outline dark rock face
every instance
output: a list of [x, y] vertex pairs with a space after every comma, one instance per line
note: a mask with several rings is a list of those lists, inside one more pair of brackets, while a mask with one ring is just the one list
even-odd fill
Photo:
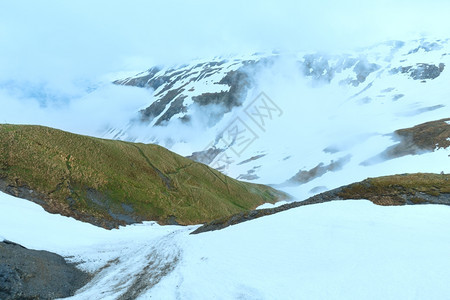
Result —
[[63, 257], [53, 253], [44, 251], [29, 250], [17, 244], [5, 241], [7, 242], [0, 242], [0, 299], [4, 300], [15, 299], [51, 299], [67, 297], [74, 295], [75, 291], [85, 285], [90, 279], [90, 275], [83, 272], [65, 261]]
[[245, 66], [243, 70], [231, 71], [218, 83], [221, 84], [225, 84], [231, 87], [228, 92], [211, 93], [205, 93], [196, 97], [193, 97], [193, 101], [203, 106], [211, 104], [220, 104], [225, 106], [227, 112], [231, 110], [234, 106], [240, 106], [242, 103], [242, 98], [247, 90], [252, 86], [252, 82], [250, 76], [246, 73]]
[[[247, 60], [236, 62], [241, 65], [235, 70], [223, 72], [223, 65], [227, 60], [199, 64], [190, 67], [182, 66], [175, 69], [162, 70], [156, 67], [150, 69], [141, 75], [131, 78], [115, 81], [114, 84], [126, 85], [157, 90], [155, 94], [156, 100], [146, 108], [140, 111], [140, 121], [147, 123], [151, 123], [155, 126], [163, 126], [175, 116], [188, 123], [192, 116], [189, 108], [192, 102], [201, 107], [211, 105], [220, 106], [224, 108], [214, 113], [208, 113], [209, 120], [208, 127], [216, 124], [224, 114], [230, 111], [235, 107], [241, 106], [246, 97], [249, 90], [255, 86], [255, 75], [272, 66], [282, 59], [282, 56], [276, 55], [252, 60]], [[354, 76], [347, 78], [344, 83], [356, 86], [364, 82], [369, 75], [379, 69], [379, 65], [369, 62], [365, 59], [346, 56], [334, 63], [330, 62], [331, 57], [324, 56], [319, 54], [304, 55], [303, 60], [293, 60], [292, 62], [298, 64], [299, 71], [316, 82], [329, 82], [334, 79], [335, 75], [347, 69], [353, 69]], [[221, 85], [229, 88], [221, 91], [206, 92], [188, 97], [189, 92], [195, 92], [195, 87], [187, 88], [190, 83], [202, 81], [221, 72], [223, 77], [219, 81], [209, 83]]]
[[[174, 84], [181, 80], [189, 77], [191, 70], [177, 72], [162, 76], [155, 76], [157, 72], [151, 72], [145, 76], [132, 79], [128, 81], [117, 81], [116, 84], [132, 85], [140, 87], [146, 87], [155, 89], [165, 84], [166, 86], [154, 96], [161, 96], [161, 98], [153, 103], [145, 109], [141, 111], [141, 118], [143, 121], [150, 122], [154, 119], [159, 116], [154, 125], [159, 126], [170, 120], [175, 115], [181, 113], [187, 113], [187, 108], [184, 101], [187, 96], [182, 94], [185, 92], [185, 86], [194, 81], [202, 80], [214, 74], [221, 63], [209, 63], [202, 66], [202, 70], [198, 76], [191, 79], [179, 88], [173, 89]], [[233, 107], [241, 105], [242, 99], [246, 91], [251, 85], [251, 81], [245, 70], [247, 66], [243, 66], [242, 70], [232, 71], [228, 72], [225, 76], [218, 84], [228, 85], [231, 89], [225, 92], [207, 93], [192, 97], [193, 102], [201, 106], [211, 105], [212, 104], [224, 106], [224, 113], [230, 111]], [[215, 119], [221, 116], [211, 116]], [[250, 61], [248, 64], [253, 65]], [[167, 105], [169, 107], [166, 111]]]
[[110, 200], [107, 196], [91, 188], [86, 188], [86, 198], [91, 201], [92, 205], [98, 207], [103, 210], [107, 211], [112, 218], [112, 220], [104, 219], [95, 217], [77, 209], [74, 206], [75, 202], [80, 200], [69, 197], [66, 200], [69, 205], [69, 210], [58, 211], [58, 207], [50, 206], [51, 200], [50, 194], [46, 194], [38, 192], [25, 185], [21, 185], [16, 182], [10, 182], [4, 178], [0, 178], [0, 191], [13, 196], [31, 201], [43, 207], [47, 212], [61, 214], [79, 219], [97, 226], [109, 229], [116, 228], [120, 225], [125, 225], [144, 221], [142, 220], [144, 219], [134, 215], [132, 206], [122, 205], [123, 211], [126, 213], [121, 213], [115, 210], [111, 209]]
[[445, 65], [442, 63], [440, 63], [439, 66], [432, 65], [426, 64], [418, 64], [416, 68], [415, 69], [411, 71], [411, 75], [410, 76], [415, 80], [434, 79], [438, 77], [444, 69]]
[[395, 68], [391, 70], [391, 74], [403, 73], [404, 74], [409, 74], [410, 77], [415, 80], [421, 80], [434, 79], [440, 76], [443, 71], [445, 67], [445, 64], [441, 63], [438, 66], [429, 64], [420, 63], [415, 66], [410, 66]]
[[184, 102], [183, 102], [186, 97], [187, 96], [180, 95], [172, 101], [168, 110], [159, 118], [155, 124], [156, 126], [161, 125], [170, 120], [174, 115], [179, 113], [182, 112], [186, 113], [187, 111], [186, 107], [184, 106]]
[[[180, 88], [168, 91], [165, 96], [157, 101], [153, 102], [150, 106], [145, 109], [141, 111], [142, 120], [150, 122], [151, 121], [158, 116], [165, 110], [166, 106], [179, 96], [180, 98], [180, 94], [185, 90], [182, 87]], [[173, 104], [173, 102], [171, 106], [173, 112], [176, 113], [180, 112], [182, 110], [182, 106], [180, 107], [177, 103]], [[166, 114], [156, 121], [159, 124], [164, 120], [170, 119], [171, 115], [169, 118]]]
[[[164, 126], [175, 119], [187, 123], [199, 119], [205, 122], [205, 127], [211, 127], [218, 123], [226, 113], [230, 112], [233, 108], [241, 106], [249, 92], [253, 88], [262, 88], [255, 85], [261, 71], [267, 71], [269, 66], [276, 66], [276, 62], [287, 63], [293, 66], [303, 75], [307, 77], [313, 86], [319, 86], [337, 80], [340, 85], [348, 85], [354, 87], [366, 86], [355, 97], [364, 92], [371, 87], [373, 81], [387, 73], [394, 74], [403, 74], [409, 78], [423, 82], [437, 78], [445, 69], [444, 63], [435, 62], [431, 63], [418, 63], [415, 53], [439, 51], [443, 49], [448, 40], [441, 40], [429, 41], [423, 39], [415, 41], [409, 46], [401, 41], [389, 41], [370, 48], [377, 56], [367, 55], [365, 50], [359, 53], [345, 54], [307, 53], [301, 57], [287, 53], [255, 54], [250, 58], [230, 58], [190, 64], [171, 68], [163, 68], [155, 67], [127, 79], [114, 81], [115, 84], [155, 89], [155, 98], [130, 121], [133, 125], [141, 122], [153, 126]], [[397, 63], [396, 58], [400, 50], [405, 58], [398, 61], [402, 64], [392, 67], [391, 63]], [[392, 101], [396, 101], [405, 96], [402, 94], [392, 95]], [[368, 103], [374, 99], [364, 97], [362, 103]], [[379, 45], [383, 47], [382, 52], [377, 53]], [[414, 62], [407, 62], [409, 57], [413, 58]], [[393, 91], [388, 89], [382, 93]]]

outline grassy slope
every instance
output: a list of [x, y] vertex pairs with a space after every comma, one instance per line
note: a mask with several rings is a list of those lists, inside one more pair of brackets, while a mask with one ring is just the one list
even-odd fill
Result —
[[395, 133], [404, 139], [411, 142], [421, 149], [434, 151], [433, 150], [441, 148], [446, 148], [450, 147], [450, 140], [448, 139], [450, 136], [450, 124], [446, 122], [450, 122], [450, 118], [446, 118], [440, 120], [428, 122], [409, 128], [397, 130]]
[[414, 174], [406, 174], [371, 178], [319, 194], [302, 201], [289, 203], [278, 207], [239, 213], [210, 222], [195, 230], [193, 234], [223, 229], [229, 226], [277, 213], [302, 206], [317, 204], [338, 200], [361, 199], [366, 199], [371, 201], [375, 204], [386, 206], [401, 205], [428, 204], [439, 204], [450, 205], [450, 174], [445, 174], [418, 173]]
[[429, 200], [444, 195], [450, 195], [450, 174], [417, 173], [415, 174], [407, 174], [387, 176], [373, 178], [369, 178], [361, 182], [352, 184], [342, 188], [338, 195], [341, 199], [367, 199], [379, 205], [401, 205], [410, 204], [433, 203]]
[[423, 123], [410, 128], [402, 129], [395, 131], [395, 136], [399, 139], [399, 143], [387, 149], [383, 154], [386, 158], [391, 159], [407, 155], [421, 154], [425, 151], [433, 151], [441, 148], [445, 149], [450, 147], [450, 125], [446, 122], [450, 122], [450, 118], [449, 118]]
[[145, 220], [155, 220], [163, 224], [175, 221], [181, 224], [194, 224], [208, 221], [235, 213], [251, 209], [265, 202], [274, 202], [282, 195], [269, 187], [240, 182], [230, 178], [208, 167], [175, 154], [157, 145], [138, 144], [87, 137], [40, 126], [0, 125], [0, 176], [2, 189], [9, 193], [21, 196], [39, 203], [48, 211], [62, 214], [109, 228], [122, 224]]

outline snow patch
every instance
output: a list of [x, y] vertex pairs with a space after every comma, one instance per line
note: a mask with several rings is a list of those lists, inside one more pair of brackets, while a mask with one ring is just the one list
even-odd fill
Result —
[[97, 272], [92, 281], [69, 299], [116, 299], [120, 297], [143, 299], [299, 299], [374, 299], [443, 298], [450, 293], [450, 287], [446, 281], [450, 274], [450, 260], [448, 256], [450, 249], [450, 206], [426, 205], [391, 207], [382, 207], [363, 200], [339, 201], [301, 207], [215, 231], [196, 235], [188, 235], [197, 226], [160, 226], [152, 222], [129, 226], [109, 231], [62, 216], [49, 214], [36, 204], [0, 193], [0, 236], [30, 248], [52, 251], [64, 256], [70, 261], [77, 263], [82, 269]]

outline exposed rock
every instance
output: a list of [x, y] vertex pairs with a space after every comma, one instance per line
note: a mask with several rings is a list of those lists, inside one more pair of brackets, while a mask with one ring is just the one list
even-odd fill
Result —
[[300, 185], [306, 183], [315, 179], [316, 178], [320, 177], [328, 172], [331, 172], [339, 170], [346, 164], [350, 161], [351, 157], [352, 156], [348, 155], [341, 158], [336, 161], [332, 161], [327, 165], [320, 163], [315, 167], [309, 170], [301, 170], [291, 178], [281, 185], [283, 186], [290, 185]]
[[352, 85], [357, 86], [361, 83], [363, 83], [370, 74], [381, 68], [378, 64], [368, 62], [366, 59], [345, 56], [340, 58], [336, 63], [330, 63], [330, 57], [328, 57], [316, 54], [308, 54], [303, 57], [303, 62], [299, 65], [304, 75], [311, 77], [315, 80], [329, 82], [335, 77], [336, 73], [340, 73], [347, 69], [353, 68], [354, 76], [356, 76], [343, 81]]
[[361, 182], [352, 184], [341, 188], [337, 193], [340, 199], [367, 199], [378, 205], [388, 206], [395, 205], [430, 204], [439, 204], [450, 205], [450, 175], [442, 174], [426, 174], [419, 173], [415, 174], [405, 174], [367, 179]]
[[363, 165], [370, 165], [378, 163], [382, 161], [396, 158], [408, 155], [415, 155], [436, 150], [441, 148], [445, 149], [450, 147], [450, 123], [449, 125], [450, 118], [446, 118], [421, 124], [410, 128], [401, 129], [394, 132], [393, 137], [400, 142], [399, 143], [386, 149], [386, 150], [376, 156], [369, 159], [361, 163]]
[[436, 149], [443, 148], [447, 148], [450, 146], [450, 142], [448, 139], [450, 136], [450, 118], [449, 118], [439, 120], [425, 123], [409, 128], [397, 130], [395, 134], [401, 138], [403, 143], [411, 143], [417, 146], [418, 148], [431, 151]]
[[[150, 122], [161, 114], [172, 101], [178, 97], [182, 91], [184, 91], [183, 87], [168, 91], [162, 98], [154, 102], [147, 108], [141, 111], [142, 116], [142, 120]], [[181, 111], [182, 107], [176, 105], [172, 108], [172, 112], [175, 114]], [[160, 118], [155, 122], [160, 124], [163, 120]], [[166, 120], [170, 119], [171, 115], [169, 118], [167, 115], [163, 117]]]
[[393, 95], [392, 100], [395, 101], [396, 101], [404, 97], [404, 94], [395, 94], [397, 95]]
[[238, 165], [242, 165], [247, 163], [261, 158], [265, 156], [267, 154], [259, 154], [261, 155], [257, 155], [243, 161], [237, 164]]
[[224, 78], [219, 81], [219, 84], [225, 84], [230, 86], [230, 90], [226, 92], [212, 93], [206, 93], [192, 98], [194, 102], [198, 103], [199, 105], [220, 104], [224, 106], [227, 110], [226, 112], [230, 111], [233, 107], [241, 105], [243, 101], [243, 97], [246, 92], [252, 85], [251, 79], [247, 73], [246, 74], [245, 69], [234, 71], [230, 71]]
[[249, 180], [247, 181], [255, 180], [259, 178], [259, 176], [255, 174], [255, 168], [252, 169], [247, 171], [247, 174], [241, 174], [236, 178], [239, 180]]
[[146, 75], [134, 77], [135, 78], [121, 80], [117, 80], [112, 83], [116, 84], [132, 86], [151, 88], [155, 90], [161, 86], [169, 81], [169, 77], [158, 77], [154, 78], [156, 74], [160, 71], [161, 71], [161, 68], [157, 67], [153, 67], [146, 72], [145, 71]]
[[166, 124], [163, 122], [168, 122], [172, 117], [173, 116], [181, 112], [182, 112], [186, 113], [187, 111], [186, 107], [184, 105], [184, 100], [187, 96], [181, 95], [174, 100], [170, 103], [170, 106], [168, 110], [159, 118], [155, 124], [156, 126]]
[[[341, 84], [363, 88], [353, 95], [363, 104], [375, 101], [376, 97], [365, 94], [379, 78], [390, 74], [404, 74], [410, 79], [426, 82], [439, 76], [445, 69], [445, 61], [423, 62], [417, 52], [434, 52], [445, 57], [446, 53], [442, 53], [449, 40], [440, 40], [428, 41], [424, 39], [409, 42], [391, 41], [350, 54], [346, 53], [336, 55], [321, 53], [282, 53], [278, 52], [254, 54], [248, 57], [215, 58], [210, 61], [197, 62], [171, 68], [162, 68], [156, 67], [130, 78], [116, 81], [113, 83], [155, 89], [154, 99], [150, 98], [148, 106], [137, 114], [125, 128], [112, 128], [109, 137], [127, 140], [137, 139], [131, 128], [138, 126], [140, 122], [153, 126], [164, 126], [174, 119], [187, 123], [200, 120], [207, 128], [217, 124], [225, 114], [242, 105], [253, 88], [263, 88], [255, 84], [261, 74], [268, 71], [278, 72], [277, 62], [290, 64], [310, 79], [308, 83], [312, 86], [330, 82], [334, 80]], [[382, 94], [387, 92], [386, 97], [396, 101], [403, 97], [401, 93], [394, 94], [394, 87], [389, 85], [380, 88]], [[154, 142], [170, 144], [170, 138], [159, 139], [150, 133], [144, 137]], [[214, 104], [214, 109], [204, 108]], [[418, 114], [426, 110], [412, 112]], [[431, 110], [439, 107], [430, 107]], [[277, 67], [272, 70], [271, 66]]]
[[237, 214], [224, 218], [210, 222], [198, 228], [190, 234], [196, 234], [223, 229], [229, 226], [237, 224], [273, 214], [288, 210], [294, 208], [302, 206], [321, 203], [336, 200], [340, 198], [337, 195], [337, 190], [331, 191], [314, 196], [304, 201], [298, 202], [294, 202], [286, 204], [273, 208], [266, 209], [254, 210], [248, 212], [244, 212]]
[[20, 245], [9, 242], [0, 242], [0, 299], [6, 300], [13, 299], [51, 299], [68, 297], [74, 295], [75, 291], [85, 285], [91, 279], [90, 275], [78, 269], [73, 265], [66, 262], [63, 257], [53, 253], [45, 251], [29, 250]]
[[244, 212], [210, 222], [196, 229], [190, 234], [195, 234], [222, 229], [226, 227], [291, 209], [302, 206], [323, 203], [333, 201], [353, 199], [355, 200], [364, 199], [370, 200], [375, 204], [384, 206], [403, 205], [430, 204], [437, 204], [450, 205], [450, 174], [419, 174], [406, 174], [367, 179], [361, 182], [348, 185], [319, 194], [302, 201], [289, 203], [278, 207]]
[[441, 63], [437, 66], [435, 65], [422, 63], [418, 63], [415, 67], [411, 66], [401, 67], [395, 68], [391, 70], [391, 74], [395, 74], [399, 73], [408, 74], [412, 79], [417, 80], [435, 79], [442, 73], [445, 67], [445, 64]]
[[[334, 77], [335, 72], [333, 68], [329, 65], [328, 60], [326, 57], [314, 55], [315, 54], [304, 55], [304, 62], [300, 65], [304, 75], [309, 76], [316, 80], [330, 82]], [[351, 61], [344, 62], [350, 67], [355, 62]]]
[[429, 42], [423, 41], [418, 47], [408, 52], [408, 56], [410, 54], [416, 53], [420, 50], [422, 50], [426, 52], [429, 52], [435, 50], [439, 50], [443, 48], [442, 45], [439, 44], [435, 42]]
[[[362, 94], [366, 91], [370, 89], [372, 87], [373, 83], [374, 82], [370, 82], [370, 83], [366, 85], [368, 86], [366, 86], [360, 91], [349, 98], [350, 99], [357, 97]], [[341, 83], [342, 85], [342, 82]]]
[[[189, 66], [180, 66], [173, 69], [163, 69], [156, 67], [134, 77], [115, 81], [115, 84], [127, 85], [155, 89], [155, 99], [147, 108], [140, 111], [142, 121], [157, 126], [163, 126], [175, 116], [185, 121], [191, 118], [189, 107], [194, 103], [201, 106], [214, 105], [222, 106], [224, 110], [220, 110], [215, 114], [208, 117], [212, 120], [207, 124], [212, 125], [221, 119], [223, 115], [235, 107], [242, 105], [249, 90], [255, 86], [255, 74], [259, 74], [262, 70], [266, 70], [284, 56], [278, 54], [266, 56], [257, 56], [253, 59], [243, 60], [237, 59], [235, 63], [226, 60], [201, 63]], [[381, 67], [377, 64], [369, 62], [365, 57], [336, 56], [330, 57], [316, 53], [303, 56], [302, 60], [294, 59], [292, 63], [296, 63], [303, 74], [318, 82], [323, 81], [330, 82], [336, 74], [352, 68], [353, 74], [344, 82], [357, 86], [365, 81], [370, 74]], [[222, 89], [191, 95], [195, 90], [191, 83], [201, 82], [201, 85], [219, 85]], [[220, 73], [220, 80], [214, 81], [207, 78]], [[227, 68], [223, 67], [224, 63], [228, 63]]]
[[214, 146], [203, 151], [194, 152], [189, 156], [186, 157], [188, 158], [198, 162], [208, 165], [212, 162], [213, 162], [216, 157], [225, 150], [217, 148], [215, 148]]
[[380, 69], [380, 66], [376, 64], [372, 63], [367, 63], [369, 62], [361, 60], [355, 65], [354, 70], [355, 74], [356, 72], [356, 80], [352, 81], [353, 86], [357, 86], [361, 83], [363, 83], [370, 74]]

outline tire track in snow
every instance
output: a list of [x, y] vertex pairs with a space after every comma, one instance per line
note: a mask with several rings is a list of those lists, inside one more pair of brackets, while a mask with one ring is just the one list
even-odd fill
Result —
[[95, 274], [93, 279], [75, 295], [68, 299], [117, 299], [122, 300], [135, 299], [147, 292], [175, 269], [181, 259], [182, 251], [177, 242], [176, 236], [186, 231], [186, 229], [180, 229], [162, 237], [148, 241], [144, 244], [136, 245], [138, 247], [127, 246], [119, 250], [115, 258], [111, 259]]

